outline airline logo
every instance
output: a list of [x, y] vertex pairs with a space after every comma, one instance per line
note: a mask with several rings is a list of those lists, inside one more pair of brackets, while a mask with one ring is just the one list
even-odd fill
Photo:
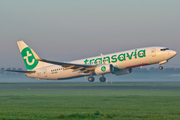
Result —
[[91, 64], [89, 65], [94, 64], [98, 65], [101, 64], [106, 64], [107, 60], [108, 62], [109, 63], [116, 63], [118, 61], [126, 61], [127, 59], [131, 60], [133, 58], [138, 59], [136, 58], [141, 58], [146, 57], [146, 51], [145, 49], [143, 50], [136, 51], [138, 50], [136, 49], [130, 53], [122, 53], [118, 55], [115, 55], [103, 57], [95, 59], [87, 59], [83, 62], [86, 64]]
[[106, 67], [104, 66], [102, 66], [101, 69], [102, 72], [105, 72], [106, 71]]
[[35, 58], [30, 48], [28, 47], [27, 47], [23, 49], [21, 53], [23, 59], [26, 66], [27, 70], [31, 70], [35, 68], [37, 66], [38, 62]]

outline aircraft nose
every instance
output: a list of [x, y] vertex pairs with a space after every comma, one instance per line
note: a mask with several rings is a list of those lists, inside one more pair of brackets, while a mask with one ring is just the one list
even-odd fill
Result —
[[172, 50], [169, 51], [169, 52], [172, 57], [173, 57], [178, 53], [176, 51]]

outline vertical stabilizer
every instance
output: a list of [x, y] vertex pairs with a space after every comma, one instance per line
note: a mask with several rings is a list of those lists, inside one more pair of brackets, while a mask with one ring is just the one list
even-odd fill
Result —
[[22, 41], [18, 41], [17, 43], [21, 54], [24, 61], [25, 65], [28, 71], [29, 70], [34, 70], [35, 69], [44, 67], [44, 65], [47, 66], [47, 63], [46, 65], [42, 62], [37, 60], [36, 57], [37, 59], [37, 55], [39, 57], [35, 52]]

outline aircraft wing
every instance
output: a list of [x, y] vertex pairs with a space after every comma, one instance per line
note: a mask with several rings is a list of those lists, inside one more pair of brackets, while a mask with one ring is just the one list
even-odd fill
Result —
[[79, 64], [69, 63], [57, 62], [44, 59], [37, 59], [40, 61], [53, 64], [63, 66], [61, 67], [65, 67], [64, 71], [65, 70], [70, 69], [74, 69], [73, 72], [80, 70], [81, 72], [79, 73], [92, 73], [93, 70], [94, 72], [94, 70], [96, 66], [97, 65], [91, 65]]
[[94, 72], [94, 70], [96, 67], [96, 65], [88, 65], [82, 64], [68, 63], [60, 62], [52, 61], [40, 58], [34, 51], [35, 50], [31, 49], [35, 57], [38, 61], [40, 61], [56, 65], [59, 65], [66, 68], [63, 70], [74, 69], [73, 72], [81, 70], [80, 71], [79, 73], [89, 73], [89, 74], [93, 72]]

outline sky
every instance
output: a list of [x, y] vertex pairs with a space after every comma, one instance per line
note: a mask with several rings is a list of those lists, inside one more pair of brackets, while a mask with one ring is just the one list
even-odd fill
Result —
[[[9, 68], [7, 67], [25, 68], [22, 58], [16, 43], [17, 41], [22, 40], [30, 46], [40, 57], [57, 61], [70, 61], [99, 55], [100, 53], [105, 54], [142, 47], [155, 46], [165, 46], [180, 53], [180, 1], [178, 0], [0, 0], [0, 54], [1, 58], [0, 67]], [[180, 67], [179, 61], [180, 57], [178, 54], [165, 65], [168, 67]]]

